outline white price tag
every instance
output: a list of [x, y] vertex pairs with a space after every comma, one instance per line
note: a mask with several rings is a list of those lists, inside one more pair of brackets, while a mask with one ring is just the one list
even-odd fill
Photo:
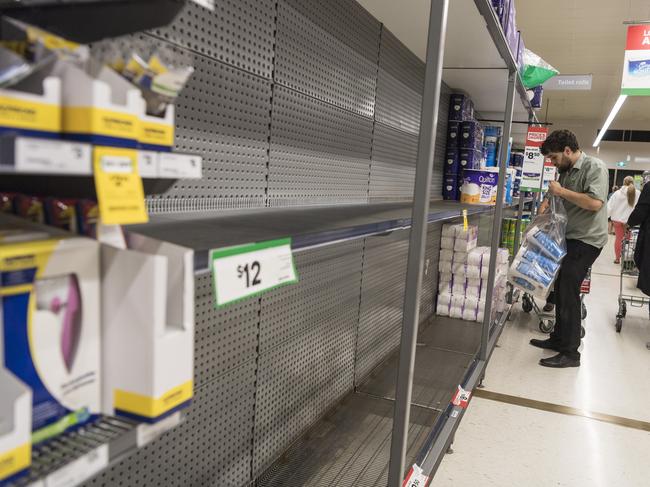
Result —
[[200, 179], [202, 176], [202, 160], [201, 156], [167, 153], [159, 153], [159, 166], [158, 177], [164, 178]]
[[101, 164], [103, 172], [109, 174], [129, 174], [133, 172], [133, 162], [132, 158], [125, 156], [110, 155], [106, 155], [101, 158]]
[[180, 424], [181, 418], [181, 412], [179, 411], [153, 424], [142, 424], [138, 425], [136, 433], [137, 435], [137, 446], [140, 448], [149, 443], [165, 432], [170, 430]]
[[272, 289], [280, 286], [296, 282], [298, 278], [294, 265], [291, 247], [291, 239], [284, 239], [220, 249], [211, 251], [210, 260], [215, 298], [215, 306], [220, 307], [231, 303]]
[[418, 465], [414, 464], [409, 472], [409, 473], [403, 483], [403, 487], [424, 487], [428, 484], [429, 478], [424, 474], [422, 469]]
[[158, 177], [158, 153], [151, 151], [138, 151], [138, 167], [141, 178], [154, 178]]
[[78, 485], [87, 480], [107, 467], [109, 462], [109, 456], [108, 445], [102, 445], [51, 474], [45, 479], [44, 483], [45, 487], [70, 487]]
[[14, 146], [15, 152], [14, 156], [15, 168], [16, 172], [33, 173], [56, 174], [92, 175], [92, 161], [91, 146], [86, 144], [43, 139], [17, 137]]

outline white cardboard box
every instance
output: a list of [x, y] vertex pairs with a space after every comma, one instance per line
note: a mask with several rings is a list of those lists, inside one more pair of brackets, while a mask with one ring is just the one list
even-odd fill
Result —
[[194, 310], [193, 252], [189, 249], [135, 234], [128, 234], [128, 249], [119, 249], [106, 245], [102, 245], [102, 326], [104, 379], [103, 408], [106, 414], [116, 414], [147, 422], [156, 422], [189, 405], [193, 394]]

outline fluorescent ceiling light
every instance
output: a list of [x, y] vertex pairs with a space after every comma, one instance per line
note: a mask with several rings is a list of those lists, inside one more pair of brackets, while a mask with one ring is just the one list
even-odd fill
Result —
[[620, 95], [614, 106], [608, 116], [602, 128], [594, 142], [593, 147], [598, 147], [601, 141], [609, 127], [613, 121], [615, 117], [621, 108], [627, 97], [627, 95]]

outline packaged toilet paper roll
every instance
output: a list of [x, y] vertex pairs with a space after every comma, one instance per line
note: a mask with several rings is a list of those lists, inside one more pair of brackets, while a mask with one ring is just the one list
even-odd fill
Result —
[[440, 316], [449, 316], [449, 306], [438, 303], [437, 307], [436, 308], [436, 314]]
[[451, 274], [452, 272], [452, 262], [440, 260], [439, 263], [438, 269], [440, 273], [445, 274]]
[[559, 270], [560, 264], [556, 262], [552, 259], [546, 256], [532, 248], [526, 248], [522, 247], [518, 253], [517, 258], [527, 261], [531, 263], [535, 263], [540, 266], [543, 270], [549, 274], [554, 275]]
[[468, 279], [480, 279], [481, 277], [481, 267], [477, 266], [469, 265], [467, 265], [465, 269], [465, 275], [466, 275]]
[[485, 254], [490, 250], [485, 247], [477, 247], [473, 249], [468, 253], [468, 259], [467, 264], [472, 265], [481, 266], [485, 258]]
[[456, 228], [459, 224], [445, 224], [442, 226], [441, 235], [443, 237], [448, 237], [455, 238], [456, 234]]
[[454, 249], [454, 245], [455, 239], [452, 237], [441, 237], [441, 249], [447, 249], [452, 250]]
[[452, 265], [452, 274], [455, 276], [460, 276], [464, 278], [466, 274], [466, 265], [462, 263], [455, 263], [453, 264]]
[[465, 307], [462, 314], [462, 319], [466, 321], [475, 321], [477, 316], [477, 311], [474, 307], [474, 309]]
[[463, 308], [461, 307], [450, 307], [449, 313], [449, 317], [457, 319], [462, 319], [463, 315]]
[[473, 249], [477, 246], [477, 239], [467, 240], [463, 240], [456, 238], [454, 246], [454, 250], [458, 252], [463, 252], [467, 253]]
[[467, 263], [468, 255], [468, 253], [460, 251], [454, 251], [453, 254], [453, 261], [454, 263], [465, 264]]
[[441, 304], [449, 307], [450, 303], [451, 305], [452, 296], [451, 294], [443, 293], [438, 295], [438, 302], [439, 306]]
[[474, 278], [470, 279], [467, 279], [467, 287], [471, 287], [480, 288], [482, 284], [482, 280], [478, 278]]
[[463, 295], [452, 295], [450, 305], [452, 307], [462, 308], [464, 306], [465, 300], [465, 296]]
[[478, 308], [479, 301], [478, 296], [474, 297], [466, 296], [465, 303], [465, 308], [467, 308], [477, 310]]
[[452, 289], [452, 294], [456, 295], [460, 295], [464, 296], [465, 294], [466, 289], [465, 280], [455, 280]]
[[459, 224], [455, 226], [456, 230], [455, 236], [456, 240], [468, 241], [472, 241], [478, 239], [478, 226], [474, 225], [468, 225], [467, 229], [464, 228], [465, 225]]
[[541, 252], [557, 262], [559, 262], [566, 255], [566, 251], [552, 238], [546, 233], [538, 227], [534, 226], [527, 232], [526, 236], [527, 240], [537, 246]]
[[476, 322], [481, 323], [484, 321], [484, 312], [483, 310], [479, 310], [478, 312], [477, 310], [477, 315]]
[[453, 250], [447, 249], [441, 249], [439, 256], [439, 260], [442, 261], [449, 262], [453, 262], [455, 253]]
[[480, 294], [481, 292], [480, 287], [473, 287], [467, 286], [465, 290], [465, 294], [466, 298], [474, 298], [478, 300], [480, 298]]

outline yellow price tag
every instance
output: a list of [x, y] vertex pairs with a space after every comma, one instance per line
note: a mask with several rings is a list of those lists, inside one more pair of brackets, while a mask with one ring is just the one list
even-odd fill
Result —
[[467, 231], [468, 229], [468, 214], [466, 209], [464, 209], [462, 210], [463, 220], [463, 227], [464, 231]]
[[146, 223], [148, 219], [142, 180], [138, 172], [137, 153], [136, 149], [130, 149], [107, 147], [95, 147], [93, 157], [94, 176], [101, 223], [108, 225], [115, 225], [142, 223]]

